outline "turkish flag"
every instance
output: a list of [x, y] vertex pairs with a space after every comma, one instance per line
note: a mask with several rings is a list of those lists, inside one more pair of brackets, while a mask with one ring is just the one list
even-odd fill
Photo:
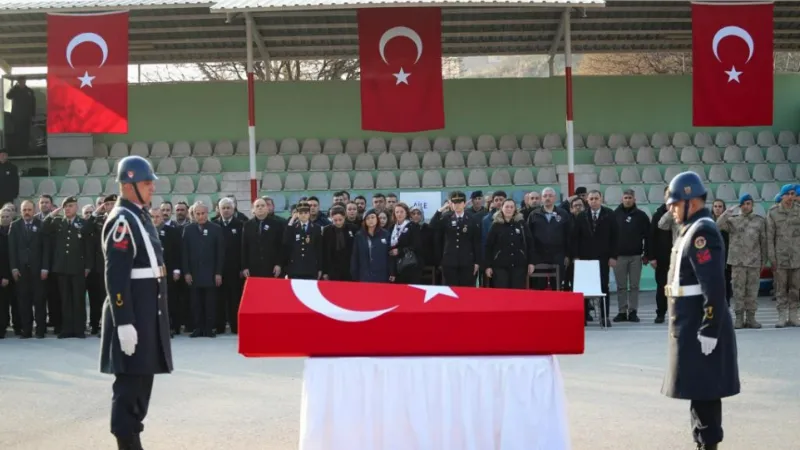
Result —
[[440, 8], [371, 8], [358, 10], [358, 34], [359, 44], [362, 129], [373, 131], [405, 133], [440, 129], [445, 128], [442, 72], [441, 13]]
[[123, 134], [128, 132], [128, 36], [129, 16], [127, 12], [73, 15], [49, 14], [47, 20], [47, 133], [104, 133]]
[[568, 292], [493, 289], [421, 285], [389, 284], [275, 279], [271, 278], [248, 278], [239, 310], [239, 353], [249, 357], [294, 356], [419, 356], [581, 354], [584, 350], [584, 304], [582, 295]]
[[773, 3], [755, 4], [692, 4], [693, 92], [693, 125], [698, 127], [769, 126], [773, 125]]

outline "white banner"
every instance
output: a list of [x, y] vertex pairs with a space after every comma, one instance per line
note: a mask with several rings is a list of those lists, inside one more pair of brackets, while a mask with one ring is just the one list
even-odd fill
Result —
[[437, 191], [426, 191], [424, 192], [401, 192], [400, 194], [399, 201], [407, 204], [411, 208], [417, 207], [422, 210], [426, 221], [430, 221], [430, 219], [442, 205], [442, 199], [441, 192]]

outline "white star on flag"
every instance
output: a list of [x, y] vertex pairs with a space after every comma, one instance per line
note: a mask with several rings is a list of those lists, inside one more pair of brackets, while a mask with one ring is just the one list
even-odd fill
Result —
[[82, 88], [86, 86], [91, 87], [93, 87], [92, 82], [96, 77], [94, 76], [90, 76], [86, 70], [84, 74], [82, 77], [78, 77], [77, 79], [82, 82], [81, 83], [80, 88]]
[[450, 287], [446, 286], [420, 285], [409, 285], [409, 287], [419, 289], [425, 291], [424, 303], [426, 303], [438, 295], [443, 295], [448, 296], [454, 298], [458, 298], [458, 296]]
[[740, 84], [739, 76], [743, 73], [741, 71], [737, 71], [734, 65], [731, 69], [730, 71], [725, 71], [729, 78], [728, 77], [728, 82], [735, 81]]
[[412, 74], [410, 73], [406, 73], [402, 67], [401, 68], [399, 73], [392, 74], [394, 75], [397, 81], [396, 80], [396, 85], [403, 83], [407, 85], [409, 84], [408, 81], [408, 77]]

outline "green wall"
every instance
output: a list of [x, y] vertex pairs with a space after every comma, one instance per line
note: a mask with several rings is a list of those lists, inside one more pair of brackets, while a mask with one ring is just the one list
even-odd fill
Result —
[[[247, 135], [247, 94], [244, 82], [215, 82], [207, 83], [130, 85], [130, 133], [125, 136], [106, 135], [100, 138], [105, 142], [126, 141], [155, 141], [245, 139]], [[513, 134], [563, 132], [565, 111], [564, 78], [481, 79], [446, 80], [444, 85], [447, 128], [427, 135], [446, 135]], [[691, 78], [687, 76], [650, 76], [606, 77], [575, 77], [574, 84], [574, 104], [576, 131], [583, 133], [691, 131]], [[258, 139], [293, 137], [341, 138], [368, 137], [375, 134], [360, 131], [360, 87], [357, 82], [304, 82], [256, 83], [256, 120]], [[777, 75], [775, 81], [775, 131], [800, 129], [800, 75]]]

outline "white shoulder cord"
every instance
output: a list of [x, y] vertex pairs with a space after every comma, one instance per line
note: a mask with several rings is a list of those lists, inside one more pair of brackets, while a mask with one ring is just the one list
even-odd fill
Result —
[[[134, 212], [122, 206], [117, 206], [111, 213], [115, 212], [117, 208], [130, 212], [141, 232], [142, 237], [148, 256], [150, 263], [150, 267], [155, 277], [158, 278], [161, 274], [161, 267], [158, 262], [149, 234], [143, 224]], [[116, 242], [121, 241], [126, 233], [131, 232], [131, 229], [123, 214], [120, 214], [115, 224], [115, 229], [111, 232], [113, 233], [112, 238]], [[134, 258], [136, 255], [136, 249], [135, 240], [131, 233], [134, 249]], [[123, 225], [123, 233], [118, 233], [119, 225]]]
[[[118, 214], [117, 219], [114, 223], [111, 237], [114, 243], [122, 242], [126, 234], [130, 234], [133, 248], [134, 259], [137, 254], [137, 248], [135, 239], [133, 237], [132, 230], [124, 214]], [[102, 233], [105, 237], [107, 226], [108, 228], [110, 222], [107, 220], [103, 227]], [[112, 217], [114, 213], [118, 211], [116, 207], [108, 214]], [[102, 243], [104, 252], [106, 249], [106, 240], [104, 239]]]
[[676, 291], [680, 288], [680, 267], [685, 247], [701, 224], [706, 221], [714, 223], [712, 219], [704, 217], [692, 224], [684, 235], [675, 243], [679, 245], [676, 259], [671, 288]]

